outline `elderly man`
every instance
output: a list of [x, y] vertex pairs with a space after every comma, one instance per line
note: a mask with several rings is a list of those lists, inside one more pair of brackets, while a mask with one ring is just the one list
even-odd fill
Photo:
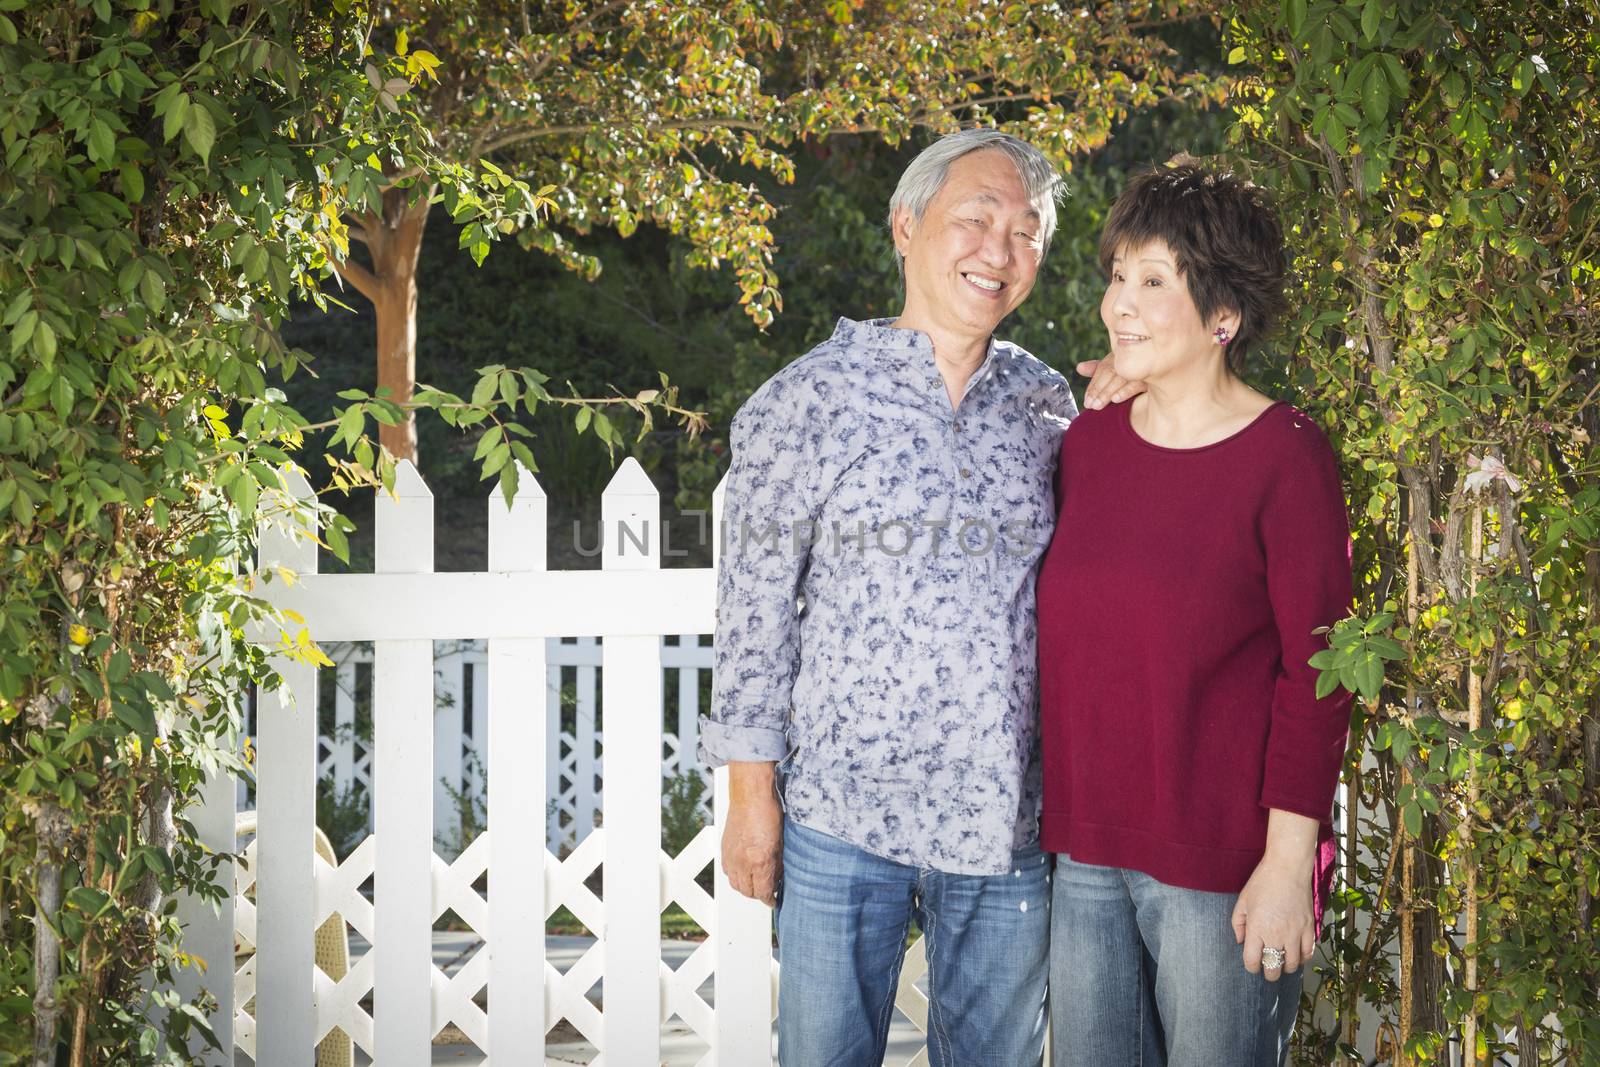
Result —
[[[904, 309], [896, 320], [840, 321], [834, 335], [758, 388], [733, 420], [718, 600], [715, 689], [711, 719], [702, 726], [702, 760], [730, 766], [730, 812], [723, 840], [723, 867], [736, 890], [778, 906], [780, 1062], [787, 1067], [877, 1065], [882, 1059], [906, 937], [914, 919], [923, 931], [930, 970], [929, 1058], [936, 1065], [1036, 1065], [1041, 1060], [1048, 947], [1049, 865], [1037, 842], [1035, 572], [1054, 520], [1052, 476], [1061, 434], [1077, 411], [1066, 380], [1027, 352], [991, 337], [999, 322], [1028, 296], [1055, 226], [1058, 178], [1038, 150], [994, 130], [966, 130], [937, 140], [909, 165], [891, 201], [890, 222], [905, 285]], [[1105, 367], [1090, 388], [1095, 398], [1134, 390]]]

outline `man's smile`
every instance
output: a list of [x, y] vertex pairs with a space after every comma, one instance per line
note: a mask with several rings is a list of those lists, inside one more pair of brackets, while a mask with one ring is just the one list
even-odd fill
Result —
[[1006, 287], [1006, 283], [990, 276], [973, 272], [963, 272], [962, 277], [972, 286], [987, 294], [997, 294]]

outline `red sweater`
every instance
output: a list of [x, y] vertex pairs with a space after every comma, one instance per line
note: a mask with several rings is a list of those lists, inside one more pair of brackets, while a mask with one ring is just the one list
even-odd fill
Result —
[[1271, 807], [1304, 815], [1323, 822], [1314, 885], [1319, 921], [1334, 856], [1330, 817], [1349, 724], [1349, 695], [1344, 691], [1316, 700], [1316, 671], [1306, 662], [1327, 640], [1313, 631], [1348, 614], [1351, 599], [1348, 522], [1336, 462], [1325, 436], [1306, 414], [1280, 402], [1225, 440], [1196, 449], [1171, 449], [1145, 442], [1129, 425], [1130, 402], [1080, 414], [1064, 437], [1059, 461], [1059, 518], [1038, 579], [1041, 727], [1044, 774], [1042, 844], [1083, 863], [1138, 869], [1169, 885], [1216, 892], [1240, 892], [1263, 855]]

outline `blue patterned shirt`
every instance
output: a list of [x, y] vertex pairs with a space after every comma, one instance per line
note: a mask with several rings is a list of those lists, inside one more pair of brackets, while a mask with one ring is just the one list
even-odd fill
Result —
[[842, 318], [833, 336], [773, 376], [740, 408], [733, 421], [720, 550], [713, 704], [701, 731], [701, 760], [711, 767], [733, 760], [778, 761], [784, 810], [797, 822], [901, 863], [948, 872], [988, 874], [1008, 871], [1013, 850], [1036, 839], [1040, 786], [1036, 740], [1035, 570], [1054, 523], [1053, 476], [1061, 435], [1077, 411], [1065, 378], [1017, 346], [995, 340], [953, 410], [926, 333]]

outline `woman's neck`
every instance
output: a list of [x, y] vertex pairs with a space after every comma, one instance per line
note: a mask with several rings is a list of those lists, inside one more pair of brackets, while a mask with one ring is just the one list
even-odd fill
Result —
[[1225, 436], [1239, 428], [1239, 423], [1258, 414], [1267, 400], [1232, 374], [1222, 359], [1218, 357], [1213, 364], [1198, 367], [1187, 373], [1162, 375], [1145, 379], [1146, 392], [1135, 400], [1130, 416], [1141, 435], [1152, 442], [1172, 447], [1198, 446]]

